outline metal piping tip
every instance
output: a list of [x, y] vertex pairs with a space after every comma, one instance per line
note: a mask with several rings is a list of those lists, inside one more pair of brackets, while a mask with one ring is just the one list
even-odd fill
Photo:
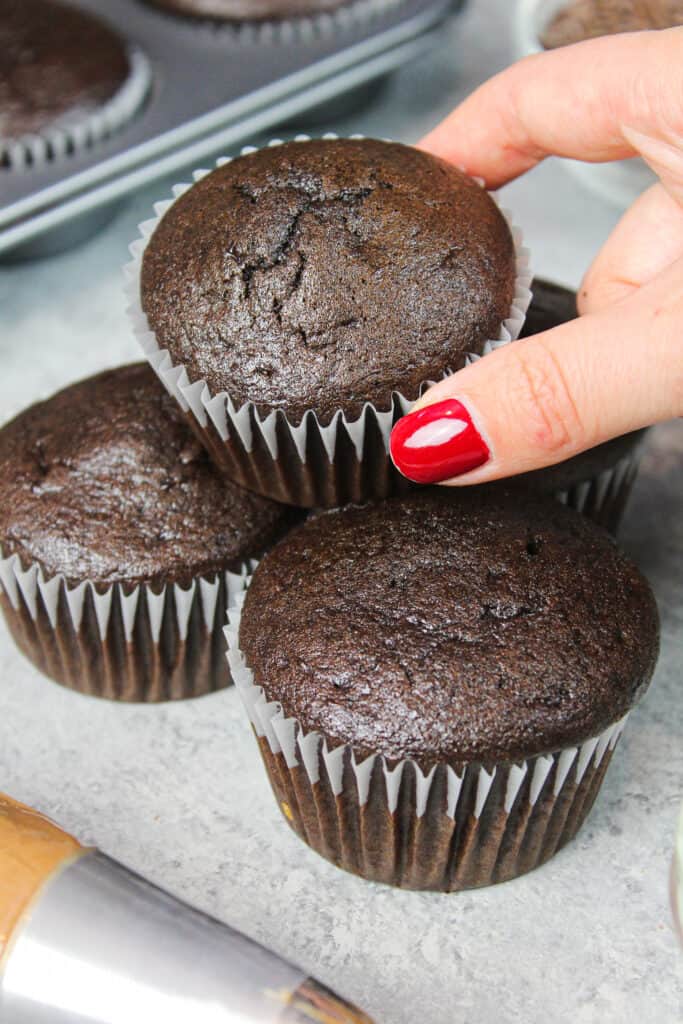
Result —
[[0, 1020], [5, 1024], [146, 1024], [162, 1020], [167, 1024], [364, 1024], [373, 1024], [370, 1018], [297, 968], [235, 930], [188, 907], [98, 852], [89, 852], [63, 867], [44, 888], [15, 936], [0, 968]]

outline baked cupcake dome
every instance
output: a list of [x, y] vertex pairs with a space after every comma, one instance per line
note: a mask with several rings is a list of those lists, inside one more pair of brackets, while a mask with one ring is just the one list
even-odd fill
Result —
[[[637, 474], [641, 450], [647, 431], [639, 430], [616, 438], [556, 465], [519, 476], [516, 481], [544, 492], [554, 493], [566, 503], [613, 533], [617, 532]], [[527, 337], [551, 329], [577, 317], [576, 292], [538, 277], [532, 282], [532, 299], [519, 337]]]
[[[413, 402], [424, 382], [461, 367], [468, 352], [481, 352], [487, 341], [498, 338], [517, 298], [517, 254], [508, 223], [487, 193], [454, 167], [407, 146], [365, 139], [322, 139], [275, 146], [241, 156], [204, 177], [176, 200], [157, 224], [141, 258], [138, 302], [151, 339], [141, 339], [151, 359], [167, 353], [169, 367], [184, 368], [189, 385], [204, 382], [218, 405], [198, 410], [203, 439], [216, 462], [236, 481], [269, 496], [304, 505], [328, 505], [387, 492], [400, 484], [380, 435], [391, 427], [377, 420], [400, 414], [396, 393]], [[258, 424], [269, 417], [276, 439], [266, 438]], [[238, 428], [250, 421], [253, 437]], [[216, 411], [230, 422], [217, 422]], [[372, 423], [362, 422], [370, 409]]]
[[22, 413], [0, 431], [0, 543], [3, 592], [0, 597], [7, 622], [19, 647], [41, 670], [63, 684], [85, 692], [131, 700], [156, 700], [202, 694], [229, 684], [220, 629], [231, 594], [241, 587], [247, 565], [286, 530], [292, 512], [228, 483], [217, 473], [176, 406], [145, 363], [110, 370], [74, 385]]
[[37, 136], [52, 141], [62, 139], [65, 147], [76, 144], [71, 130], [81, 130], [86, 135], [94, 129], [93, 116], [106, 112], [106, 122], [100, 130], [114, 129], [132, 113], [133, 108], [141, 102], [147, 87], [147, 78], [138, 65], [139, 53], [134, 68], [131, 62], [132, 50], [117, 33], [93, 14], [58, 0], [0, 0], [0, 154], [7, 163], [10, 159], [12, 147]]
[[280, 20], [335, 11], [350, 0], [144, 0], [147, 4], [184, 17], [231, 22], [242, 22], [268, 20]]
[[481, 488], [453, 494], [427, 490], [382, 504], [327, 513], [309, 521], [273, 549], [259, 565], [244, 601], [238, 637], [229, 634], [234, 678], [246, 698], [275, 793], [297, 833], [326, 858], [365, 877], [407, 887], [455, 889], [505, 880], [541, 863], [574, 835], [591, 806], [623, 719], [648, 685], [658, 652], [658, 621], [654, 599], [646, 581], [603, 531], [554, 500], [521, 492]]
[[158, 225], [144, 256], [141, 283], [142, 306], [161, 346], [168, 350], [174, 362], [186, 366], [191, 379], [204, 379], [213, 394], [226, 390], [237, 407], [252, 401], [263, 415], [280, 408], [296, 424], [310, 408], [327, 424], [339, 408], [358, 416], [366, 402], [388, 410], [392, 390], [400, 386], [414, 399], [422, 383], [461, 366], [468, 351], [476, 352], [496, 333], [512, 305], [515, 274], [513, 242], [506, 222], [486, 192], [452, 166], [406, 146], [370, 140], [335, 140], [283, 144], [239, 157], [202, 179], [174, 204]]

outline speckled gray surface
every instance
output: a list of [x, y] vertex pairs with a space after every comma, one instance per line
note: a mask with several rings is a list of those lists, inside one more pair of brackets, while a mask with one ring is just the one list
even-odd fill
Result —
[[[653, 688], [629, 724], [593, 813], [576, 841], [538, 872], [498, 888], [450, 896], [394, 892], [342, 874], [307, 850], [284, 825], [274, 804], [235, 692], [226, 692], [182, 705], [151, 707], [116, 706], [73, 695], [40, 678], [14, 650], [0, 626], [0, 788], [50, 813], [72, 830], [165, 887], [296, 960], [364, 1005], [383, 1024], [678, 1024], [683, 1018], [683, 955], [674, 938], [667, 886], [677, 808], [683, 796], [683, 517], [683, 423], [655, 431], [623, 530], [623, 542], [653, 580], [663, 618], [663, 651]], [[125, 320], [120, 269], [137, 222], [168, 189], [165, 183], [137, 197], [97, 239], [55, 259], [0, 269], [0, 419], [78, 376], [137, 356]], [[371, 107], [328, 127], [413, 140], [478, 82], [511, 59], [506, 30], [510, 0], [479, 0], [447, 34], [427, 69], [407, 67]], [[554, 161], [509, 188], [506, 198], [532, 245], [537, 270], [573, 285], [619, 214], [590, 196]]]

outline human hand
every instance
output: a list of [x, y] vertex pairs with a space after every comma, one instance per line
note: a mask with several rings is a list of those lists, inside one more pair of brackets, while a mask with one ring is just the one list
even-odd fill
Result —
[[398, 468], [408, 477], [423, 483], [473, 484], [521, 473], [560, 462], [613, 437], [683, 413], [683, 27], [671, 30], [606, 37], [526, 58], [487, 82], [423, 140], [420, 147], [456, 164], [494, 189], [521, 175], [550, 154], [597, 163], [641, 155], [661, 179], [628, 209], [584, 278], [579, 293], [579, 319], [506, 346], [429, 388], [391, 433], [391, 455]]

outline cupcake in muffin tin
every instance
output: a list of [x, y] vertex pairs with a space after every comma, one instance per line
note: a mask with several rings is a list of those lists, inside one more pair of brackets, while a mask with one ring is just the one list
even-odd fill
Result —
[[335, 11], [351, 0], [143, 0], [149, 5], [171, 13], [194, 19], [205, 19], [217, 22], [237, 22], [271, 20], [280, 20]]
[[0, 0], [0, 165], [14, 170], [63, 157], [88, 147], [123, 127], [141, 107], [149, 89], [151, 74], [147, 60], [138, 48], [127, 43], [108, 25], [91, 14], [58, 0]]
[[246, 153], [211, 172], [198, 172], [194, 186], [176, 188], [176, 201], [156, 206], [161, 219], [140, 226], [145, 238], [133, 246], [134, 262], [129, 266], [131, 315], [144, 351], [170, 391], [180, 402], [219, 468], [240, 484], [275, 499], [306, 507], [329, 506], [380, 497], [408, 488], [387, 455], [391, 426], [418, 396], [423, 385], [463, 366], [468, 356], [507, 342], [520, 331], [529, 297], [526, 254], [494, 201], [477, 183], [447, 163], [403, 145], [369, 139], [302, 139]]
[[218, 37], [228, 42], [238, 43], [243, 41], [279, 45], [295, 42], [307, 43], [321, 37], [328, 38], [363, 28], [403, 2], [403, 0], [139, 0], [145, 5], [198, 31], [208, 31], [214, 39]]
[[23, 412], [0, 431], [0, 603], [12, 635], [23, 653], [45, 674], [77, 691], [124, 700], [155, 701], [204, 694], [230, 683], [221, 632], [227, 608], [263, 550], [285, 531], [292, 519], [293, 511], [227, 483], [218, 473], [146, 363], [105, 372], [67, 388], [50, 399]]
[[275, 796], [290, 826], [319, 854], [362, 877], [407, 888], [451, 891], [508, 880], [542, 863], [574, 836], [592, 805], [628, 713], [647, 688], [658, 652], [658, 618], [649, 584], [603, 530], [551, 499], [524, 491], [478, 488], [451, 495], [435, 488], [383, 503], [320, 514], [292, 533], [263, 558], [245, 595], [240, 595], [227, 632], [231, 670], [251, 719]]
[[[487, 315], [485, 287], [478, 287], [476, 263], [493, 239], [460, 227], [458, 277], [438, 254], [452, 223], [433, 234], [429, 222], [416, 226], [413, 264], [410, 239], [402, 252], [390, 216], [420, 219], [408, 203], [396, 208], [394, 192], [405, 188], [416, 205], [425, 200], [440, 164], [401, 146], [364, 140], [328, 140], [305, 143], [305, 157], [291, 155], [295, 144], [252, 153], [205, 177], [181, 196], [159, 220], [141, 226], [150, 241], [134, 245], [135, 262], [129, 267], [131, 310], [141, 343], [160, 376], [189, 414], [217, 465], [244, 486], [297, 505], [327, 507], [406, 491], [411, 487], [387, 460], [385, 444], [391, 426], [417, 396], [424, 382], [462, 364], [492, 331], [503, 307]], [[523, 477], [528, 486], [550, 493], [616, 533], [635, 477], [644, 433], [619, 438], [564, 463]], [[577, 316], [574, 292], [538, 279], [529, 294], [522, 271], [513, 302], [517, 318], [506, 335], [530, 336]], [[454, 170], [454, 175], [475, 224], [492, 214], [490, 200]], [[355, 142], [355, 162], [345, 165], [336, 195], [325, 173], [348, 149]], [[312, 167], [331, 194], [324, 202], [297, 183]], [[196, 259], [189, 270], [180, 264], [188, 246], [198, 251], [209, 238], [210, 260]], [[447, 337], [454, 310], [472, 318], [463, 335]], [[335, 209], [352, 244], [344, 252], [342, 232], [327, 211]], [[364, 206], [373, 197], [371, 181], [383, 190], [369, 213]], [[379, 262], [375, 251], [384, 230], [387, 244]], [[241, 249], [241, 237], [252, 239], [251, 258]], [[501, 266], [500, 250], [491, 265], [493, 278]], [[452, 349], [438, 350], [439, 338], [448, 338]], [[217, 205], [225, 206], [221, 218], [211, 213]], [[411, 343], [416, 336], [426, 342], [422, 348]], [[524, 322], [529, 295], [534, 297]]]

